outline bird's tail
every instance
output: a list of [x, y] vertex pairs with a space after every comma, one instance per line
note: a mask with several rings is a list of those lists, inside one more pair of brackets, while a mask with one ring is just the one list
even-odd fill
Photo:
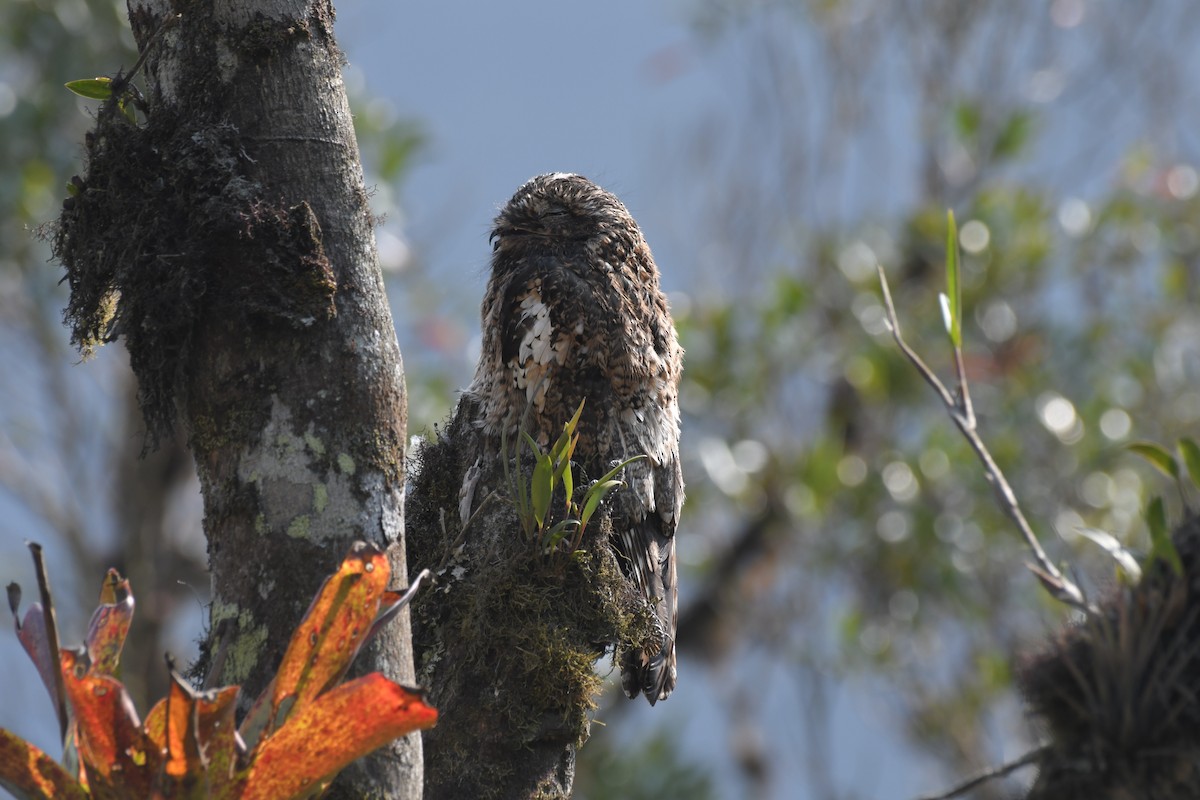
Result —
[[642, 587], [647, 599], [654, 605], [659, 629], [659, 647], [632, 648], [621, 655], [622, 687], [628, 698], [634, 698], [640, 693], [645, 695], [651, 705], [668, 697], [675, 687], [677, 675], [675, 641], [677, 618], [677, 593], [674, 537], [663, 537], [659, 531], [642, 531], [647, 534], [649, 569], [636, 576], [646, 582]]
[[643, 692], [652, 706], [659, 700], [665, 700], [676, 686], [676, 656], [673, 638], [667, 636], [658, 653], [650, 655], [643, 649], [631, 649], [622, 656], [622, 688], [628, 698], [633, 698]]

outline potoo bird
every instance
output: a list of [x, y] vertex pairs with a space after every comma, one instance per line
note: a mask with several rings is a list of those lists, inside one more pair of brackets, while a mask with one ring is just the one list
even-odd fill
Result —
[[522, 430], [544, 446], [554, 442], [583, 400], [585, 404], [574, 459], [593, 481], [624, 459], [646, 455], [623, 470], [626, 486], [609, 495], [614, 529], [611, 542], [626, 577], [635, 583], [655, 612], [661, 627], [660, 644], [619, 653], [623, 690], [632, 699], [642, 692], [652, 705], [670, 694], [676, 683], [675, 639], [677, 616], [675, 536], [684, 494], [678, 447], [680, 431], [678, 392], [683, 355], [649, 246], [628, 210], [615, 196], [577, 174], [554, 173], [536, 177], [521, 186], [496, 217], [490, 239], [493, 246], [490, 279], [482, 306], [482, 351], [474, 379], [467, 391], [481, 411], [476, 423], [489, 435], [515, 441]]

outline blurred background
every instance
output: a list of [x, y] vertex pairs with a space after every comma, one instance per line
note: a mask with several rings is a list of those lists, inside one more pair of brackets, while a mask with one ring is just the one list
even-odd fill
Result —
[[[385, 219], [376, 231], [409, 384], [412, 435], [444, 419], [475, 366], [491, 217], [522, 181], [542, 171], [579, 171], [619, 194], [653, 247], [686, 352], [683, 444], [689, 495], [678, 540], [682, 565], [680, 689], [658, 707], [624, 700], [612, 679], [579, 762], [578, 798], [903, 798], [941, 791], [974, 772], [1022, 755], [1039, 741], [1013, 685], [1013, 668], [1068, 617], [1037, 588], [1014, 530], [1002, 517], [971, 453], [886, 333], [874, 267], [886, 267], [908, 338], [947, 377], [951, 363], [935, 295], [942, 287], [946, 208], [956, 211], [964, 256], [966, 360], [981, 428], [1053, 559], [1068, 562], [1091, 593], [1113, 583], [1112, 561], [1076, 533], [1081, 525], [1106, 529], [1131, 548], [1146, 549], [1145, 501], [1172, 488], [1122, 447], [1135, 439], [1169, 442], [1200, 428], [1200, 46], [1200, 5], [1184, 0], [740, 0], [400, 4], [343, 0], [336, 23], [374, 208]], [[123, 668], [140, 710], [163, 691], [162, 651], [193, 655], [208, 591], [198, 483], [182, 440], [141, 459], [142, 427], [124, 349], [112, 344], [82, 365], [60, 321], [67, 294], [35, 228], [55, 218], [69, 177], [82, 171], [82, 140], [95, 106], [66, 92], [63, 81], [112, 73], [136, 59], [120, 1], [4, 0], [0, 23], [0, 581], [36, 587], [25, 540], [44, 544], [66, 641], [79, 641], [108, 565], [130, 576], [139, 605]], [[0, 724], [58, 755], [52, 709], [14, 635], [0, 632]], [[1007, 797], [1032, 777], [1019, 773], [973, 796]]]

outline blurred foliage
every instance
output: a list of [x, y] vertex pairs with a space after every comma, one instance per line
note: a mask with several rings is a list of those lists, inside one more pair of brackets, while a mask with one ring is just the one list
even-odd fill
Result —
[[660, 800], [664, 798], [687, 798], [691, 800], [708, 800], [719, 797], [707, 769], [697, 765], [680, 753], [677, 741], [664, 734], [658, 734], [628, 750], [613, 750], [610, 737], [598, 738], [588, 743], [583, 750], [588, 756], [580, 761], [576, 795], [581, 800], [598, 800], [602, 798], [624, 798], [628, 800]]
[[[1103, 2], [695, 2], [701, 46], [741, 54], [746, 89], [740, 105], [704, 121], [678, 167], [707, 181], [696, 250], [722, 256], [673, 306], [687, 356], [682, 395], [688, 484], [681, 634], [685, 668], [700, 658], [748, 692], [762, 672], [724, 668], [757, 645], [779, 669], [839, 683], [865, 680], [882, 688], [894, 732], [938, 763], [948, 784], [1036, 741], [1016, 712], [1012, 659], [1067, 619], [1023, 566], [1028, 557], [970, 451], [937, 399], [895, 347], [885, 327], [875, 264], [887, 270], [907, 339], [946, 380], [954, 370], [937, 297], [944, 288], [945, 208], [951, 206], [960, 224], [964, 350], [980, 429], [1052, 559], [1067, 563], [1094, 597], [1114, 585], [1112, 559], [1077, 529], [1100, 528], [1143, 557], [1153, 548], [1143, 508], [1161, 488], [1150, 467], [1123, 447], [1134, 439], [1174, 441], [1200, 423], [1200, 238], [1196, 154], [1178, 143], [1195, 114], [1171, 102], [1188, 69], [1120, 41], [1116, 31], [1168, 39], [1184, 50], [1198, 31], [1196, 15], [1180, 3], [1160, 2], [1134, 10]], [[824, 787], [812, 780], [810, 796], [856, 796], [855, 775], [840, 774]], [[837, 726], [828, 718], [807, 728], [801, 746], [812, 749]], [[767, 742], [789, 717], [783, 709], [755, 721]], [[765, 746], [764, 763], [782, 765], [797, 757], [788, 744]], [[1019, 780], [981, 789], [979, 797], [1007, 796]], [[791, 796], [776, 782], [766, 796]], [[744, 790], [762, 779], [747, 772]]]
[[[1016, 646], [1034, 640], [1064, 609], [1051, 605], [1026, 570], [1017, 532], [998, 508], [972, 451], [957, 434], [936, 397], [894, 347], [885, 328], [871, 246], [853, 233], [815, 233], [794, 268], [780, 270], [765, 290], [729, 303], [694, 302], [678, 322], [688, 358], [683, 392], [695, 461], [689, 474], [688, 520], [702, 520], [714, 514], [752, 520], [770, 508], [768, 531], [758, 545], [774, 576], [764, 581], [762, 568], [723, 600], [717, 622], [735, 629], [718, 661], [751, 631], [770, 630], [784, 635], [773, 647], [782, 659], [797, 651], [830, 675], [866, 670], [894, 688], [898, 714], [916, 741], [961, 771], [985, 757], [981, 721], [1013, 691], [1007, 663]], [[1200, 252], [1193, 222], [1200, 212], [1196, 196], [1170, 197], [1124, 182], [1086, 206], [1096, 222], [1077, 233], [1064, 230], [1062, 204], [1052, 192], [1035, 186], [987, 183], [957, 214], [986, 231], [986, 245], [964, 254], [964, 348], [980, 427], [1050, 553], [1099, 580], [1084, 583], [1095, 594], [1111, 579], [1111, 565], [1076, 530], [1085, 525], [1106, 530], [1142, 554], [1152, 547], [1142, 511], [1150, 468], [1119, 446], [1136, 436], [1172, 441], [1200, 422], [1197, 258]], [[872, 224], [868, 236], [891, 256], [885, 264], [910, 341], [947, 380], [953, 364], [936, 298], [945, 281], [940, 266], [942, 208], [931, 202], [886, 229]], [[696, 572], [713, 571], [737, 544], [737, 525], [688, 527], [688, 534], [710, 537]], [[831, 611], [818, 601], [832, 591], [843, 601]], [[797, 607], [827, 611], [814, 617], [795, 617]], [[1175, 164], [1154, 166], [1162, 180]]]

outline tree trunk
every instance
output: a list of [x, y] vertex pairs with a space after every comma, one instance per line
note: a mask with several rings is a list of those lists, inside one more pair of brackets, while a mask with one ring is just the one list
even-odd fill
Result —
[[[397, 586], [406, 582], [403, 517], [406, 410], [402, 366], [375, 252], [370, 213], [333, 30], [333, 7], [323, 0], [196, 1], [128, 0], [129, 19], [145, 61], [144, 117], [131, 124], [114, 102], [106, 103], [88, 140], [89, 173], [65, 205], [55, 250], [67, 267], [73, 293], [67, 313], [82, 347], [122, 334], [128, 344], [151, 437], [165, 433], [177, 416], [184, 426], [202, 484], [213, 591], [212, 623], [199, 667], [211, 684], [241, 684], [243, 709], [267, 685], [295, 627], [324, 576], [336, 567], [353, 539], [366, 539], [388, 549]], [[330, 796], [413, 798], [421, 796], [421, 739], [412, 734], [343, 773]], [[358, 668], [414, 683], [408, 615], [389, 625], [358, 660]]]

